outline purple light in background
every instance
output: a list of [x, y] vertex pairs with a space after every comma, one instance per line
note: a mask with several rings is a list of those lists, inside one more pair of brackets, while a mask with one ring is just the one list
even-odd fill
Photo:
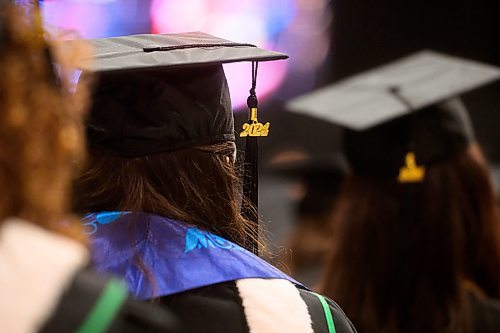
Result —
[[296, 0], [296, 14], [291, 22], [279, 36], [276, 42], [290, 56], [289, 65], [291, 70], [279, 93], [276, 97], [280, 99], [285, 100], [313, 89], [316, 85], [316, 79], [323, 64], [324, 64], [330, 49], [330, 29], [332, 18], [332, 14], [328, 0]]
[[[235, 110], [239, 108], [246, 107], [246, 102], [251, 86], [251, 62], [245, 62], [243, 63], [238, 63], [224, 64], [224, 70], [228, 81], [233, 107]], [[265, 97], [278, 88], [285, 77], [287, 72], [287, 61], [276, 61], [274, 62], [259, 62], [259, 69], [256, 90], [259, 102], [265, 101]]]
[[211, 33], [219, 37], [231, 40], [242, 42], [251, 43], [260, 46], [264, 46], [267, 42], [267, 37], [264, 23], [262, 19], [251, 14], [232, 15], [222, 14], [212, 16], [213, 23], [205, 29], [209, 29]]
[[109, 17], [101, 3], [92, 1], [67, 1], [44, 1], [42, 10], [46, 26], [51, 29], [76, 31], [81, 37], [89, 38], [104, 35], [109, 28]]
[[[153, 0], [151, 7], [152, 31], [158, 33], [169, 33], [187, 31], [201, 31], [234, 41], [251, 43], [271, 49], [277, 49], [272, 41], [278, 33], [292, 20], [294, 13], [294, 0], [276, 0], [274, 5], [269, 8], [270, 0], [186, 0], [182, 1], [166, 0]], [[251, 63], [224, 65], [233, 103], [233, 108], [237, 109], [245, 105], [251, 83]], [[258, 94], [261, 101], [281, 84], [286, 75], [288, 66], [286, 61], [259, 64]]]
[[199, 0], [165, 1], [153, 0], [150, 11], [152, 19], [152, 32], [155, 33], [166, 33], [164, 32], [175, 33], [203, 30], [204, 27], [209, 15], [207, 15], [210, 10], [206, 4], [210, 1]]
[[149, 32], [150, 24], [148, 1], [138, 0], [45, 0], [42, 5], [44, 18], [45, 22], [49, 29], [61, 30], [75, 30], [82, 37], [90, 38], [116, 36]]
[[[258, 93], [261, 101], [272, 92], [281, 87], [278, 94], [272, 96], [282, 99], [287, 99], [313, 88], [316, 83], [316, 72], [324, 62], [330, 47], [329, 34], [332, 17], [329, 0], [148, 0], [47, 0], [42, 3], [45, 22], [50, 30], [72, 30], [77, 32], [73, 36], [92, 38], [144, 33], [168, 33], [194, 31], [202, 31], [235, 41], [252, 43], [262, 47], [283, 52], [290, 56], [289, 60], [260, 65]], [[235, 109], [245, 105], [249, 87], [250, 77], [249, 63], [245, 64], [225, 66]]]
[[262, 7], [261, 14], [265, 18], [266, 28], [268, 35], [272, 37], [279, 34], [283, 32], [286, 28], [292, 21], [296, 15], [297, 8], [296, 7], [296, 1], [284, 0], [272, 0], [270, 1], [265, 1]]

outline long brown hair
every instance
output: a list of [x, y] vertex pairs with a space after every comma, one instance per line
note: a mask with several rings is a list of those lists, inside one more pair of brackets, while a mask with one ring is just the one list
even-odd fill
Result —
[[69, 93], [69, 83], [66, 76], [68, 72], [61, 71], [58, 83], [47, 53], [51, 50], [63, 66], [71, 65], [76, 58], [73, 50], [67, 49], [63, 51], [50, 49], [43, 36], [37, 12], [32, 8], [18, 8], [14, 6], [8, 6], [3, 13], [2, 42], [0, 56], [0, 185], [2, 192], [0, 199], [0, 222], [9, 217], [20, 217], [50, 230], [65, 234], [78, 239], [82, 238], [78, 224], [62, 223], [62, 219], [68, 221], [70, 187], [75, 171], [75, 165], [83, 155], [83, 133], [80, 119], [84, 108], [85, 85], [78, 96]]
[[241, 199], [239, 191], [239, 168], [233, 161], [235, 147], [233, 142], [224, 142], [216, 144], [134, 158], [123, 158], [92, 151], [82, 174], [75, 184], [76, 209], [81, 212], [90, 212], [119, 210], [154, 213], [192, 224], [227, 238], [243, 246], [251, 239], [257, 239], [252, 224], [240, 214]]
[[334, 243], [335, 248], [323, 281], [322, 291], [337, 300], [361, 332], [467, 332], [470, 324], [469, 310], [465, 301], [464, 281], [471, 281], [491, 297], [500, 298], [500, 221], [490, 180], [485, 165], [475, 157], [480, 155], [479, 148], [474, 145], [467, 151], [444, 163], [428, 168], [425, 180], [418, 184], [399, 184], [395, 181], [369, 178], [353, 174], [348, 177], [341, 193], [337, 212], [334, 221], [336, 226]]

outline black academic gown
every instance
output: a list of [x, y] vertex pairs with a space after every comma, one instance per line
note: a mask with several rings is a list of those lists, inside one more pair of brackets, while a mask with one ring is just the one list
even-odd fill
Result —
[[[325, 298], [328, 306], [327, 310], [331, 313], [335, 330], [329, 329], [323, 306], [314, 293], [301, 289], [296, 289], [297, 294], [283, 300], [282, 295], [269, 299], [264, 294], [259, 302], [259, 294], [268, 292], [273, 289], [272, 281], [270, 286], [264, 290], [259, 290], [259, 285], [255, 286], [253, 291], [247, 289], [245, 294], [239, 290], [237, 281], [233, 281], [209, 286], [165, 297], [159, 299], [160, 303], [173, 311], [183, 324], [183, 328], [187, 333], [202, 332], [210, 333], [221, 332], [246, 333], [251, 332], [274, 332], [343, 333], [352, 333], [356, 331], [352, 324], [337, 304], [329, 299]], [[301, 302], [306, 306], [302, 309], [289, 303]], [[246, 300], [248, 292], [253, 293], [254, 300], [250, 301]], [[261, 285], [270, 282], [260, 279]], [[292, 285], [289, 291], [293, 294]], [[286, 326], [291, 323], [293, 327]], [[284, 284], [289, 283], [282, 280]], [[295, 300], [293, 296], [298, 296]]]
[[[177, 319], [167, 310], [152, 304], [136, 302], [128, 298], [126, 288], [121, 282], [101, 276], [90, 270], [81, 270], [75, 274], [70, 286], [65, 291], [58, 301], [57, 306], [39, 333], [67, 333], [71, 332], [86, 333], [138, 333], [142, 332], [161, 333], [180, 333]], [[91, 323], [94, 318], [98, 318], [95, 322]], [[109, 291], [114, 288], [114, 291]]]

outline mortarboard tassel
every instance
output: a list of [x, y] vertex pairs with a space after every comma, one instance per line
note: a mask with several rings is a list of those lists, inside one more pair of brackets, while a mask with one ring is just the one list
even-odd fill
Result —
[[[254, 223], [254, 239], [258, 239], [259, 231], [258, 200], [258, 137], [268, 136], [270, 123], [263, 124], [258, 122], [258, 101], [255, 90], [256, 86], [258, 66], [258, 62], [252, 62], [252, 87], [250, 90], [250, 95], [247, 100], [247, 104], [249, 109], [249, 118], [247, 123], [243, 124], [243, 130], [240, 134], [240, 137], [246, 137], [243, 189], [244, 195], [252, 206], [244, 205], [243, 215], [248, 219]], [[255, 254], [259, 253], [258, 244], [253, 241], [248, 246], [250, 251]]]

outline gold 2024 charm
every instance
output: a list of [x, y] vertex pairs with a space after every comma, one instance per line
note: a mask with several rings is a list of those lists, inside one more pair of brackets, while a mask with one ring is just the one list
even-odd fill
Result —
[[252, 108], [250, 111], [250, 119], [253, 123], [245, 123], [242, 127], [243, 131], [240, 133], [240, 137], [248, 137], [246, 136], [255, 137], [263, 137], [268, 136], [269, 132], [270, 123], [268, 122], [265, 124], [259, 123], [257, 117], [257, 108]]

